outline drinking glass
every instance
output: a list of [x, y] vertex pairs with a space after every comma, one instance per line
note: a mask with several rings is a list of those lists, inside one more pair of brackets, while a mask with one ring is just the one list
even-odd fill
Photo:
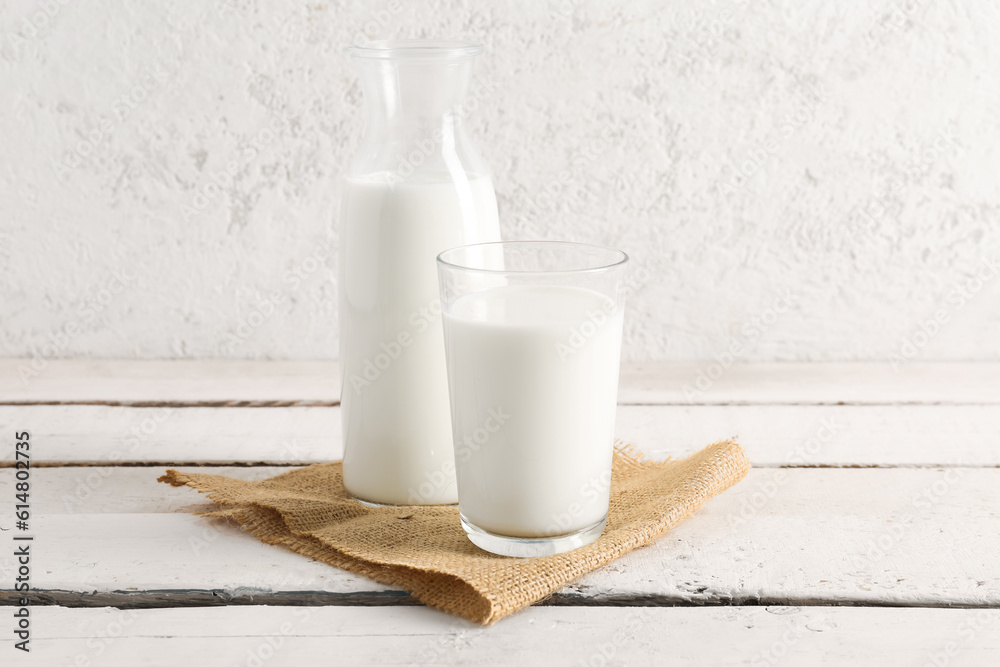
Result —
[[437, 257], [439, 275], [461, 524], [471, 541], [485, 550], [502, 555], [530, 557], [562, 553], [593, 542], [602, 534], [608, 515], [624, 302], [623, 278], [628, 255], [615, 249], [577, 243], [531, 241], [475, 244], [447, 250]]

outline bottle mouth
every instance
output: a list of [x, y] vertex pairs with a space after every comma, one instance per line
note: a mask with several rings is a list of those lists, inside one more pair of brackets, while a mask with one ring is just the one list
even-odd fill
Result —
[[483, 51], [483, 44], [458, 40], [375, 40], [362, 44], [354, 45], [347, 48], [347, 53], [354, 58], [381, 59], [447, 59], [480, 55]]

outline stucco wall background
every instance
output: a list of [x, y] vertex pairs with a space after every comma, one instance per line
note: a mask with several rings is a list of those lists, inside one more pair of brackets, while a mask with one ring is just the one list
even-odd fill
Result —
[[[0, 19], [0, 355], [50, 357], [324, 359], [337, 357], [336, 258], [337, 179], [357, 145], [363, 125], [360, 91], [343, 46], [362, 37], [466, 37], [487, 45], [477, 68], [481, 102], [469, 118], [473, 136], [493, 169], [505, 237], [578, 240], [620, 246], [636, 259], [624, 353], [626, 359], [708, 360], [727, 353], [744, 360], [1000, 359], [1000, 253], [1000, 7], [988, 0], [624, 2], [336, 2], [4, 0]], [[235, 178], [218, 175], [235, 162]]]

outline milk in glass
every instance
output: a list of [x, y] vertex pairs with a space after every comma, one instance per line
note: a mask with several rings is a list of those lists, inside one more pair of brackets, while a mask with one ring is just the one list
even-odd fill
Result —
[[605, 520], [608, 505], [623, 312], [607, 295], [583, 287], [552, 285], [516, 285], [491, 288], [461, 296], [444, 316], [460, 509], [465, 520], [490, 533], [530, 538], [572, 533]]

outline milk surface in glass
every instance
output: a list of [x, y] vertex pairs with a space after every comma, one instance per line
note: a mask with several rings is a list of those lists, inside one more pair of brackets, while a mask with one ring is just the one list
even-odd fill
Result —
[[565, 534], [585, 528], [605, 519], [608, 503], [623, 312], [608, 296], [583, 287], [550, 285], [522, 285], [491, 288], [461, 296], [444, 316], [461, 514], [482, 530], [502, 535], [531, 538]]

